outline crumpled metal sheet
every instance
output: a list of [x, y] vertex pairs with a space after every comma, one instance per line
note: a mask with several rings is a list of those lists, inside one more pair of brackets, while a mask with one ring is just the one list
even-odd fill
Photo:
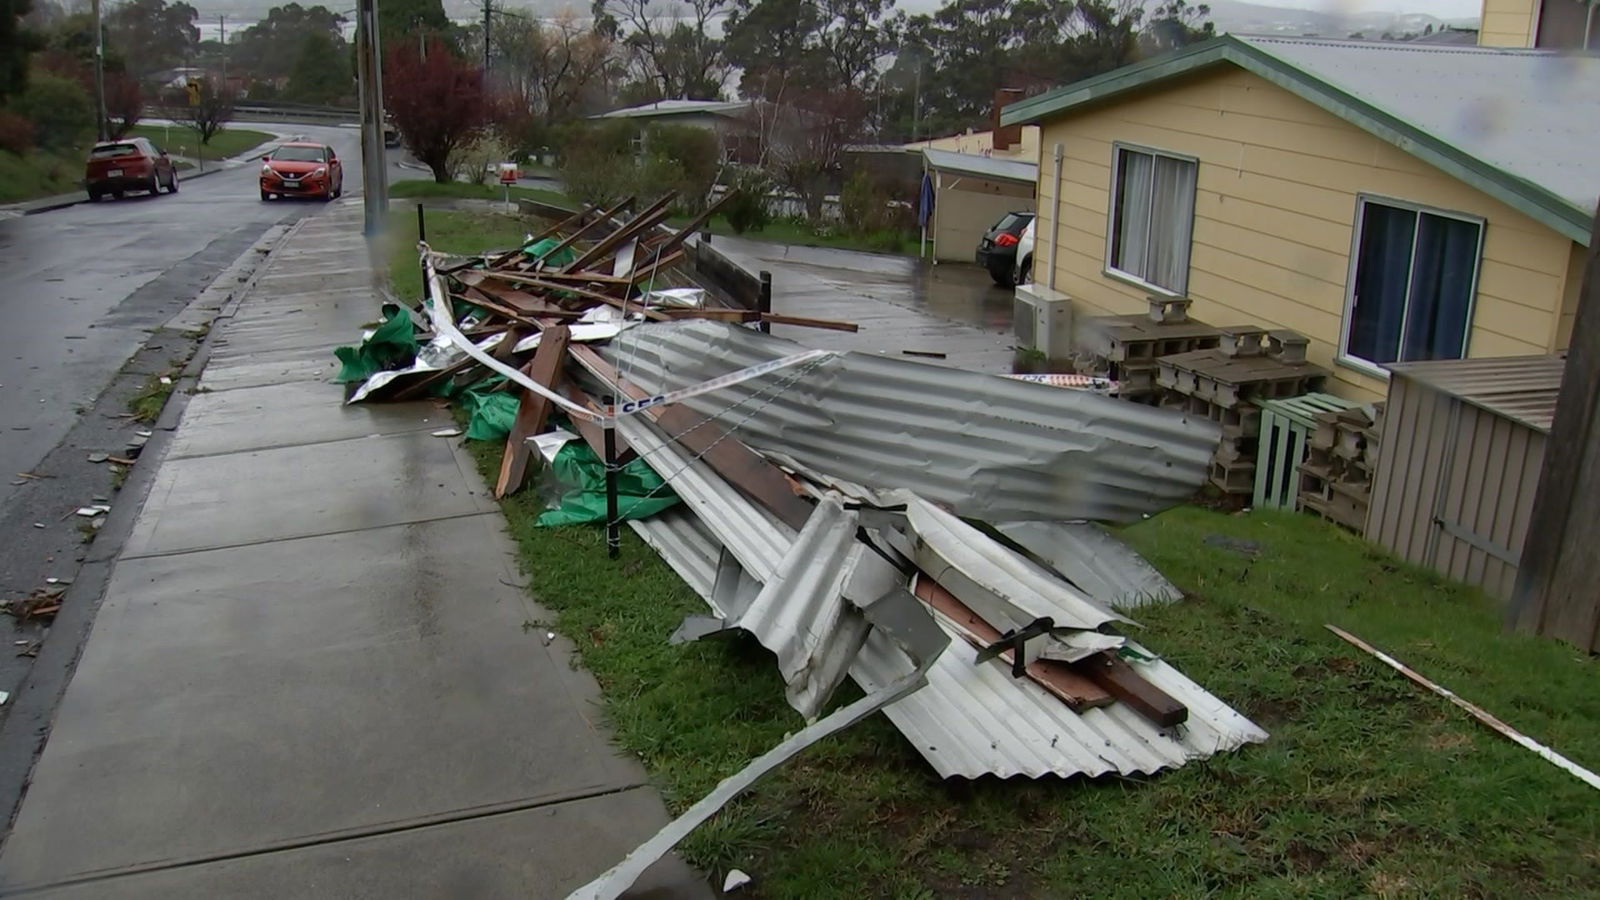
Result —
[[898, 495], [905, 503], [914, 556], [920, 568], [1000, 631], [1020, 630], [1036, 619], [1049, 616], [1056, 627], [1090, 630], [1127, 619], [1096, 602], [1051, 573], [948, 512], [916, 496], [902, 492]]
[[[707, 415], [741, 404], [728, 420], [738, 423], [737, 437], [759, 451], [781, 454], [825, 476], [882, 490], [904, 488], [966, 516], [992, 522], [1077, 519], [1132, 521], [1184, 500], [1202, 484], [1220, 432], [1210, 421], [1080, 392], [933, 365], [851, 352], [843, 353], [800, 370], [783, 371], [685, 401], [687, 405]], [[652, 323], [626, 332], [600, 351], [627, 378], [653, 392], [672, 390], [796, 352], [800, 345], [725, 322]]]
[[1132, 609], [1149, 604], [1173, 602], [1182, 599], [1183, 593], [1136, 551], [1100, 526], [1086, 522], [1036, 522], [1009, 522], [998, 526], [999, 531], [1102, 605], [1122, 609]]
[[[1122, 704], [1075, 713], [1032, 681], [1012, 678], [1004, 662], [974, 663], [975, 652], [948, 627], [952, 642], [927, 671], [928, 686], [884, 709], [887, 716], [942, 777], [1013, 776], [1147, 774], [1267, 739], [1266, 733], [1162, 660], [1132, 663], [1145, 678], [1187, 705], [1190, 720], [1176, 729], [1162, 729]], [[722, 548], [718, 536], [737, 532], [750, 518], [752, 504], [724, 483], [702, 482], [712, 491], [669, 513], [630, 523], [719, 614], [711, 593]], [[868, 692], [893, 683], [915, 669], [911, 658], [874, 630], [849, 665], [849, 675]], [[767, 565], [775, 572], [787, 550], [775, 547]], [[685, 499], [697, 489], [687, 482], [673, 485]], [[1130, 641], [1128, 645], [1145, 655], [1154, 655]], [[793, 544], [793, 531], [777, 540]]]

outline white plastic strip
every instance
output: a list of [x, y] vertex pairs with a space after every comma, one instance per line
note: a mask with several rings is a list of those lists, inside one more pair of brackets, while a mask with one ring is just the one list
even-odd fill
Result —
[[1368, 653], [1417, 684], [1448, 700], [1500, 734], [1584, 782], [1593, 788], [1600, 789], [1600, 777], [1550, 748], [1532, 739], [1475, 704], [1460, 697], [1448, 689], [1434, 682], [1358, 637], [1332, 624], [1326, 624], [1326, 628], [1341, 638]]
[[709, 794], [601, 876], [569, 894], [567, 900], [613, 900], [623, 895], [646, 869], [662, 857], [690, 833], [758, 779], [818, 741], [859, 721], [927, 684], [923, 668], [912, 673], [828, 715], [784, 740], [740, 771], [725, 779]]
[[516, 369], [505, 364], [481, 350], [462, 334], [444, 311], [445, 306], [439, 299], [448, 295], [442, 277], [435, 269], [431, 253], [426, 244], [421, 244], [422, 260], [430, 295], [424, 306], [436, 331], [446, 336], [475, 360], [515, 383], [548, 399], [571, 416], [609, 426], [619, 417], [635, 414], [652, 407], [667, 405], [719, 390], [783, 369], [836, 355], [834, 351], [812, 350], [772, 360], [732, 372], [705, 382], [662, 394], [628, 401], [617, 405], [612, 415], [596, 413], [537, 383]]

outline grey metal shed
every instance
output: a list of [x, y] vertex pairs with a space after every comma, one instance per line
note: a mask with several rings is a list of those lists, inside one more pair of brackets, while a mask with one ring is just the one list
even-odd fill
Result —
[[1454, 579], [1481, 586], [1488, 594], [1508, 601], [1514, 587], [1565, 363], [1559, 355], [1399, 363], [1388, 365], [1391, 375], [1381, 437], [1382, 456], [1375, 478], [1365, 536], [1411, 562], [1429, 566]]

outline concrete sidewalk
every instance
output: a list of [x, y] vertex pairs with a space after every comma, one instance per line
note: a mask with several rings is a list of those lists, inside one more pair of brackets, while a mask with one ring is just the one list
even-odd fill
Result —
[[[560, 897], [609, 867], [668, 820], [641, 767], [609, 746], [591, 677], [572, 666], [569, 645], [527, 625], [549, 618], [523, 591], [500, 515], [458, 440], [430, 437], [450, 416], [430, 403], [342, 407], [331, 350], [379, 315], [358, 205], [346, 201], [296, 226], [232, 316], [219, 320], [210, 358], [112, 575], [105, 598], [0, 859], [0, 892], [56, 898]], [[702, 879], [676, 859], [667, 859], [640, 880], [637, 896], [711, 896]]]

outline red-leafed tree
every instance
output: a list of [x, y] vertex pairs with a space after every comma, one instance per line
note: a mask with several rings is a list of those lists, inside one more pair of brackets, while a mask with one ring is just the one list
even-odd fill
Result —
[[451, 181], [451, 157], [459, 148], [479, 138], [490, 124], [490, 110], [484, 94], [481, 73], [475, 61], [462, 60], [448, 43], [435, 37], [427, 41], [424, 49], [405, 42], [387, 52], [383, 75], [384, 103], [410, 152], [420, 161], [430, 167], [438, 183]]

